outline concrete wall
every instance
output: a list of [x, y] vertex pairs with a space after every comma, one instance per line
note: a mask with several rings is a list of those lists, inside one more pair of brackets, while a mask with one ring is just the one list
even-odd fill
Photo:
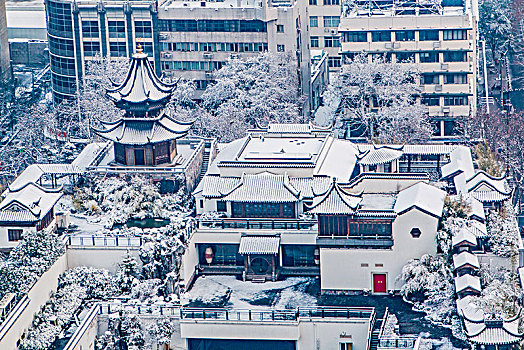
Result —
[[0, 327], [0, 349], [17, 349], [17, 342], [25, 331], [32, 325], [34, 314], [47, 302], [52, 292], [56, 291], [59, 275], [67, 270], [67, 260], [66, 255], [63, 255], [45, 272], [33, 286], [27, 294], [29, 302], [22, 311], [16, 315], [10, 314], [6, 320]]
[[17, 246], [18, 245], [20, 241], [9, 241], [8, 238], [8, 230], [13, 229], [19, 229], [23, 230], [23, 234], [27, 232], [32, 231], [34, 232], [35, 228], [33, 227], [28, 227], [8, 226], [0, 226], [0, 247], [3, 248], [13, 248]]
[[5, 0], [0, 0], [0, 79], [10, 79], [11, 77], [10, 56], [9, 51], [9, 47], [7, 27], [7, 18], [6, 13]]
[[186, 287], [189, 286], [193, 279], [195, 274], [195, 267], [198, 263], [198, 250], [197, 252], [195, 241], [191, 238], [189, 243], [182, 257], [181, 270], [180, 276], [182, 280]]
[[322, 349], [340, 349], [340, 343], [353, 343], [352, 350], [367, 350], [367, 343], [368, 333], [370, 325], [369, 320], [356, 320], [313, 320], [313, 322], [300, 322], [299, 326], [300, 330], [300, 336], [297, 342], [297, 350]]
[[[320, 264], [321, 290], [356, 290], [373, 289], [373, 273], [386, 274], [386, 290], [399, 290], [403, 282], [399, 280], [403, 266], [411, 259], [420, 258], [423, 254], [436, 254], [436, 234], [438, 219], [423, 213], [418, 210], [414, 209], [396, 218], [393, 224], [393, 232], [394, 246], [390, 249], [358, 249], [336, 248], [320, 248]], [[418, 227], [422, 232], [419, 238], [413, 238], [410, 232], [413, 227]]]
[[98, 328], [99, 308], [98, 303], [91, 308], [89, 312], [86, 316], [69, 341], [64, 348], [64, 350], [93, 350], [95, 341], [98, 334]]

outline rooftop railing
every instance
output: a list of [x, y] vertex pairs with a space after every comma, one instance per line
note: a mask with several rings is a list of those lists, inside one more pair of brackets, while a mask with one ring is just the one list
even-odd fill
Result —
[[197, 308], [181, 308], [181, 319], [215, 320], [230, 321], [252, 321], [256, 322], [273, 321], [296, 321], [300, 318], [333, 318], [348, 319], [352, 318], [369, 319], [374, 315], [374, 308], [316, 307], [314, 308], [299, 308], [292, 310], [255, 310], [217, 309], [211, 308], [207, 309]]
[[64, 241], [67, 246], [98, 247], [140, 247], [142, 244], [142, 238], [138, 236], [111, 236], [89, 235], [68, 235], [64, 237]]
[[217, 219], [198, 219], [198, 228], [236, 229], [258, 229], [281, 230], [310, 230], [317, 224], [317, 220], [291, 219], [266, 219], [230, 218], [221, 218]]
[[380, 349], [384, 348], [385, 349], [414, 349], [417, 338], [416, 336], [402, 336], [398, 337], [381, 338], [379, 341], [378, 348]]

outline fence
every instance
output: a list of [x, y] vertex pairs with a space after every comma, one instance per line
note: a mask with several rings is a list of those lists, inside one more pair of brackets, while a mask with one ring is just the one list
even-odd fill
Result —
[[67, 235], [65, 238], [65, 242], [67, 246], [80, 246], [84, 247], [88, 246], [99, 247], [140, 247], [142, 244], [142, 237], [138, 236], [111, 236], [89, 235]]

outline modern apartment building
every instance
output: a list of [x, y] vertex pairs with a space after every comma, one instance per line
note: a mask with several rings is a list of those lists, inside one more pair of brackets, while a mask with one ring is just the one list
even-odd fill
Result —
[[7, 21], [5, 4], [5, 0], [0, 0], [0, 81], [4, 79], [9, 79], [11, 76], [9, 46], [7, 28]]
[[[154, 1], [102, 1], [83, 0], [75, 2], [67, 0], [46, 0], [46, 6], [53, 85], [56, 100], [74, 96], [80, 79], [85, 72], [85, 63], [99, 53], [113, 57], [130, 57], [138, 41], [153, 60], [156, 73], [174, 77], [194, 80], [199, 90], [203, 90], [213, 79], [213, 72], [221, 68], [228, 58], [233, 55], [243, 57], [255, 55], [261, 52], [290, 52], [296, 54], [302, 91], [307, 97], [311, 95], [311, 66], [308, 42], [309, 38], [306, 8], [300, 1], [229, 0], [220, 2], [208, 1], [187, 1], [169, 0], [162, 3]], [[307, 114], [310, 109], [309, 104], [303, 108]]]
[[456, 118], [476, 114], [477, 46], [477, 7], [476, 0], [445, 0], [441, 2], [433, 1], [423, 3], [400, 0], [387, 0], [378, 2], [358, 1], [344, 8], [339, 28], [343, 61], [361, 52], [369, 53], [370, 59], [375, 55], [385, 55], [386, 59], [394, 62], [409, 61], [417, 63], [421, 70], [422, 103], [426, 105], [430, 116], [434, 119], [436, 130], [435, 136], [448, 136], [454, 134]]
[[338, 29], [340, 21], [341, 9], [341, 5], [340, 0], [309, 0], [308, 10], [309, 22], [310, 46], [312, 50], [323, 49], [328, 55], [328, 64], [330, 72], [335, 72], [339, 70], [341, 66], [340, 43]]

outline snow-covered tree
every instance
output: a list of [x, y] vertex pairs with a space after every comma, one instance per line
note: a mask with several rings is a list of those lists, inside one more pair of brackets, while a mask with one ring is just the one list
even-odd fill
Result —
[[520, 286], [519, 276], [515, 273], [506, 271], [493, 276], [489, 275], [480, 296], [475, 299], [475, 304], [488, 314], [500, 314], [505, 318], [513, 317], [519, 311], [520, 307], [519, 301], [522, 295], [522, 290]]
[[401, 277], [404, 282], [400, 292], [403, 296], [414, 303], [414, 309], [425, 312], [429, 321], [439, 324], [444, 324], [451, 325], [456, 317], [456, 306], [454, 298], [453, 274], [446, 261], [441, 257], [428, 255], [424, 255], [419, 259], [415, 259], [410, 261], [403, 267]]
[[420, 75], [418, 66], [410, 62], [391, 63], [384, 57], [375, 57], [370, 59], [367, 54], [360, 54], [349, 60], [331, 86], [332, 91], [341, 98], [341, 107], [344, 109], [337, 122], [338, 127], [348, 129], [352, 136], [365, 136], [369, 138], [377, 137], [380, 141], [390, 143], [418, 143], [427, 141], [432, 136], [432, 127], [424, 108], [416, 97], [421, 94], [420, 81]]
[[481, 35], [486, 41], [487, 46], [492, 50], [494, 57], [497, 52], [500, 53], [507, 49], [511, 38], [512, 30], [512, 2], [509, 0], [481, 0], [479, 3], [479, 31]]
[[162, 345], [169, 344], [171, 340], [171, 337], [175, 329], [174, 323], [167, 319], [163, 319], [148, 327], [148, 331], [151, 337], [155, 339], [158, 345]]
[[502, 175], [502, 172], [500, 168], [500, 164], [497, 160], [495, 155], [486, 143], [482, 143], [475, 147], [475, 153], [477, 157], [476, 162], [480, 170], [482, 170], [491, 175], [495, 177], [498, 177]]
[[518, 245], [520, 233], [514, 211], [510, 204], [506, 203], [504, 207], [499, 211], [493, 210], [488, 213], [487, 227], [489, 236], [489, 241], [491, 249], [495, 254], [505, 257], [515, 257], [518, 253]]
[[278, 54], [264, 53], [257, 56], [248, 58], [230, 58], [222, 68], [216, 72], [214, 77], [215, 83], [207, 88], [202, 97], [204, 106], [208, 112], [201, 116], [199, 125], [203, 134], [216, 137], [223, 141], [229, 141], [244, 136], [246, 130], [259, 124], [265, 125], [269, 122], [292, 123], [305, 122], [300, 112], [304, 99], [299, 90], [299, 82], [297, 72], [297, 63], [293, 55], [286, 53]]
[[125, 256], [120, 264], [119, 283], [124, 293], [129, 293], [134, 285], [138, 282], [137, 277], [138, 263], [135, 258], [131, 256], [128, 251], [127, 256]]

